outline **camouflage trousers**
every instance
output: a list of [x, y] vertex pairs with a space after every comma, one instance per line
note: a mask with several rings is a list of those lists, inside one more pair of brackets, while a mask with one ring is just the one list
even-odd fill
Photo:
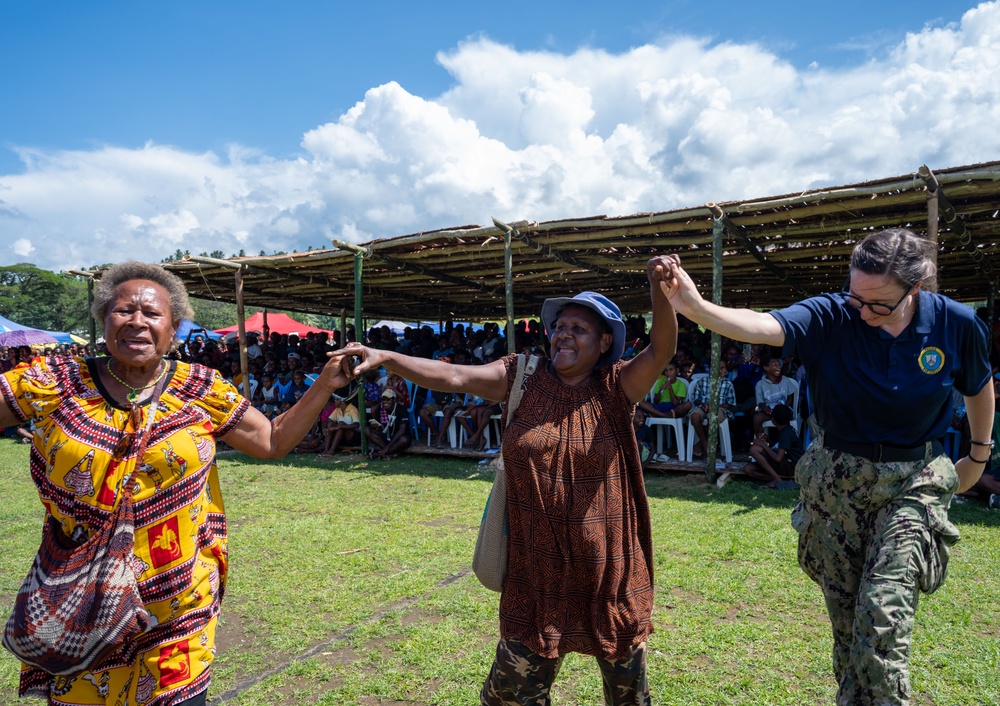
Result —
[[910, 462], [876, 463], [864, 458], [825, 448], [821, 436], [806, 452], [796, 466], [796, 480], [801, 486], [801, 501], [792, 513], [792, 524], [799, 533], [798, 560], [803, 570], [823, 591], [833, 631], [833, 666], [838, 682], [837, 706], [906, 706], [910, 699], [909, 650], [919, 592], [931, 593], [945, 581], [949, 549], [959, 538], [958, 530], [948, 521], [947, 510], [959, 483], [953, 464], [937, 445], [928, 444], [924, 459]]
[[[526, 646], [518, 641], [501, 639], [497, 646], [495, 660], [481, 692], [481, 703], [485, 706], [548, 706], [550, 702], [550, 690], [561, 666], [563, 657], [545, 658], [533, 652]], [[596, 658], [602, 674], [605, 701], [608, 706], [650, 706], [650, 700], [646, 666], [646, 642], [632, 645], [627, 656], [621, 660], [609, 661]]]

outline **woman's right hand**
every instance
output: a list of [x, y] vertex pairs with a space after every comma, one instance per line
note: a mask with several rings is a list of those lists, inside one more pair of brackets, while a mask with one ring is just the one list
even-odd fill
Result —
[[669, 258], [670, 276], [659, 281], [659, 286], [676, 311], [683, 314], [691, 311], [703, 300], [695, 284], [688, 273], [680, 266], [680, 258], [675, 255]]
[[328, 353], [329, 360], [326, 367], [332, 367], [339, 370], [346, 378], [343, 384], [358, 377], [368, 370], [377, 368], [383, 364], [384, 356], [383, 351], [369, 348], [357, 342], [350, 342], [343, 348]]

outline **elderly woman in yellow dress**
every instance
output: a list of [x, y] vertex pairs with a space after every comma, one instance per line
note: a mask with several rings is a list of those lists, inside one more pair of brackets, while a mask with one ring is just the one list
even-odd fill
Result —
[[[91, 529], [100, 526], [112, 511], [124, 480], [136, 468], [137, 437], [150, 413], [154, 416], [147, 447], [133, 478], [135, 575], [153, 625], [93, 670], [69, 677], [56, 677], [26, 665], [22, 668], [19, 693], [47, 698], [50, 704], [121, 704], [194, 706], [204, 704], [215, 650], [215, 631], [228, 568], [226, 520], [214, 458], [218, 440], [257, 458], [282, 458], [309, 430], [333, 391], [348, 382], [332, 360], [294, 408], [270, 421], [212, 368], [165, 359], [181, 320], [192, 316], [182, 281], [159, 266], [127, 261], [108, 270], [99, 282], [92, 311], [101, 326], [109, 354], [101, 358], [39, 357], [0, 376], [0, 427], [34, 420], [36, 426], [29, 468], [47, 515], [57, 521], [66, 542], [81, 543]], [[161, 380], [163, 390], [154, 409], [150, 399]]]

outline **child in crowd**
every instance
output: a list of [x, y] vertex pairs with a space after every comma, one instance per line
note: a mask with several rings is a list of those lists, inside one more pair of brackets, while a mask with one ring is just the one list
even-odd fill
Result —
[[755, 439], [750, 448], [750, 454], [754, 461], [744, 466], [744, 472], [749, 478], [765, 483], [769, 488], [789, 489], [798, 488], [796, 483], [782, 479], [794, 476], [795, 465], [804, 453], [802, 441], [791, 425], [793, 415], [791, 409], [783, 404], [778, 404], [772, 409], [771, 418], [777, 429], [777, 441], [772, 448], [768, 445], [766, 436], [762, 434]]
[[265, 373], [262, 377], [260, 386], [257, 389], [254, 402], [256, 407], [270, 419], [272, 419], [277, 416], [280, 400], [281, 389], [272, 375]]
[[678, 379], [678, 365], [676, 360], [671, 360], [665, 367], [662, 374], [654, 384], [651, 391], [652, 403], [642, 399], [637, 406], [650, 417], [666, 418], [683, 418], [691, 408], [691, 404], [686, 400], [687, 392], [687, 383]]
[[359, 442], [360, 414], [359, 409], [342, 396], [335, 395], [335, 407], [324, 420], [321, 412], [323, 447], [319, 455], [324, 456], [331, 456], [335, 454], [341, 444], [347, 445]]
[[766, 354], [761, 357], [761, 365], [765, 375], [756, 385], [756, 410], [753, 418], [754, 434], [758, 436], [763, 433], [763, 423], [769, 420], [773, 421], [773, 409], [778, 405], [786, 405], [791, 408], [797, 401], [795, 397], [795, 383], [792, 379], [784, 377], [782, 373], [782, 358]]
[[384, 422], [374, 419], [369, 420], [369, 425], [364, 431], [371, 445], [369, 455], [372, 460], [387, 460], [391, 455], [408, 447], [412, 442], [409, 432], [408, 410], [398, 403], [395, 391], [391, 389], [387, 389], [382, 392], [381, 400], [385, 418]]

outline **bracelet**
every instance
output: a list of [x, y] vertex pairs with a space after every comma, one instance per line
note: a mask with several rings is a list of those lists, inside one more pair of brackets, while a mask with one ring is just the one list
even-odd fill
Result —
[[981, 442], [973, 440], [970, 440], [970, 443], [974, 445], [988, 447], [994, 449], [996, 442], [993, 438], [988, 442]]
[[988, 458], [984, 460], [979, 460], [972, 457], [971, 453], [966, 456], [975, 463], [984, 465], [990, 462], [990, 458]]

